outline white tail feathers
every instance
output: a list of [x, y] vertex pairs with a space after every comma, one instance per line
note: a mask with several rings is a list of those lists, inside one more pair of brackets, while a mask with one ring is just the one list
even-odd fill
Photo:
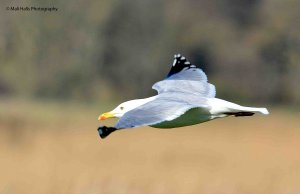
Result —
[[247, 111], [255, 113], [259, 113], [267, 115], [269, 114], [269, 111], [265, 108], [261, 108], [247, 107], [242, 107], [238, 110], [242, 111], [246, 111], [247, 113]]
[[260, 108], [260, 113], [267, 115], [269, 114], [269, 111], [265, 108]]
[[215, 98], [208, 98], [208, 105], [211, 106], [210, 114], [215, 114], [232, 113], [246, 112], [255, 113], [259, 113], [267, 115], [269, 114], [269, 111], [265, 108], [261, 108], [251, 107], [241, 106], [237, 104], [232, 103], [221, 99]]

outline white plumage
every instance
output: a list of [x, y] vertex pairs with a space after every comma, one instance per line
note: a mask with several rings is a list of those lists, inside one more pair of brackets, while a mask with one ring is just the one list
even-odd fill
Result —
[[115, 117], [120, 118], [115, 127], [110, 127], [102, 126], [98, 128], [99, 133], [101, 138], [104, 138], [112, 132], [119, 129], [131, 128], [143, 126], [150, 126], [160, 128], [172, 128], [192, 125], [218, 118], [220, 118], [232, 115], [237, 116], [251, 116], [255, 113], [270, 114], [266, 108], [258, 108], [241, 106], [221, 99], [215, 98], [216, 93], [215, 86], [209, 83], [205, 74], [200, 68], [192, 64], [179, 54], [175, 55], [173, 64], [167, 78], [154, 84], [152, 88], [158, 91], [158, 95], [143, 99], [138, 99], [125, 102], [121, 104], [111, 111], [103, 114], [99, 116], [99, 120], [103, 120], [108, 118]]

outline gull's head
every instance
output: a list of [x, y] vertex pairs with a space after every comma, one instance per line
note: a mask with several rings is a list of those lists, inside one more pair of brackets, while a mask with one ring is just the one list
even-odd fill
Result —
[[142, 104], [138, 101], [140, 100], [132, 100], [130, 101], [124, 102], [117, 106], [116, 108], [109, 112], [104, 113], [100, 115], [99, 114], [98, 120], [104, 120], [110, 118], [118, 118], [122, 117], [125, 113], [141, 105]]

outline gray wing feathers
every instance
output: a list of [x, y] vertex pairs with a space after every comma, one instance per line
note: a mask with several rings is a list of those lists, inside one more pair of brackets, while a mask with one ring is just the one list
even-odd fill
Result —
[[[186, 100], [181, 100], [183, 94], [165, 93], [156, 99], [126, 113], [121, 117], [115, 127], [119, 129], [126, 128], [130, 128], [142, 126], [158, 124], [164, 121], [170, 121], [180, 116], [190, 109], [197, 107], [206, 107], [206, 100], [200, 98], [196, 96], [188, 95], [184, 95]], [[170, 94], [173, 98], [168, 97]]]
[[190, 69], [184, 70], [164, 80], [158, 82], [153, 85], [152, 88], [158, 91], [159, 94], [166, 92], [179, 92], [190, 93], [204, 97], [215, 97], [216, 91], [214, 85], [211, 84], [207, 82], [207, 78], [205, 74], [202, 70], [193, 68], [194, 69]]
[[153, 85], [152, 88], [158, 91], [158, 96], [155, 100], [151, 101], [124, 114], [119, 120], [115, 127], [119, 129], [126, 128], [130, 128], [149, 125], [154, 125], [160, 123], [164, 121], [170, 121], [177, 118], [192, 108], [200, 107], [205, 108], [210, 108], [207, 104], [207, 97], [211, 98], [215, 97], [216, 91], [215, 86], [207, 82], [207, 77], [201, 69], [197, 68], [190, 68], [186, 67], [186, 68], [164, 80], [158, 82]]
[[201, 69], [197, 68], [192, 68], [188, 69], [183, 69], [182, 71], [167, 78], [169, 80], [183, 80], [200, 81], [207, 82], [207, 77], [206, 75]]
[[185, 105], [177, 102], [169, 102], [171, 101], [166, 102], [162, 100], [152, 102], [130, 111], [123, 115], [118, 122], [115, 127], [119, 129], [124, 128], [130, 128], [142, 126], [152, 125], [157, 124], [164, 121], [169, 121], [174, 119], [178, 117], [188, 110], [194, 106], [190, 105], [187, 104]]
[[208, 87], [209, 87], [207, 91], [207, 97], [214, 98], [216, 95], [216, 90], [214, 85], [209, 83], [208, 82]]
[[167, 92], [182, 92], [188, 94], [186, 95], [191, 94], [198, 95], [204, 97], [208, 97], [212, 98], [215, 97], [216, 93], [215, 86], [209, 83], [205, 82], [194, 81], [178, 80], [169, 80], [167, 79], [162, 81], [158, 82], [151, 87], [156, 90], [157, 90], [159, 94]]

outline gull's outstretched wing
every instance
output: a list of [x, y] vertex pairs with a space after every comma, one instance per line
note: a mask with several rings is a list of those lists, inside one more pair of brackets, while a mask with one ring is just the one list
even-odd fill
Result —
[[192, 65], [189, 61], [187, 61], [185, 57], [179, 54], [174, 56], [174, 61], [171, 69], [167, 76], [167, 78], [154, 84], [152, 88], [158, 91], [159, 94], [165, 92], [179, 92], [190, 93], [200, 95], [204, 97], [215, 97], [216, 93], [215, 86], [207, 82], [207, 77], [203, 71], [198, 67], [196, 65]]
[[149, 102], [126, 113], [121, 117], [115, 127], [118, 129], [128, 128], [132, 128], [142, 126], [153, 125], [161, 123], [165, 121], [170, 121], [175, 119], [182, 115], [187, 111], [193, 108], [199, 107], [206, 108], [210, 107], [206, 104], [206, 99], [200, 97], [196, 95], [188, 95], [181, 93], [166, 92], [168, 93], [161, 94], [154, 100]]

